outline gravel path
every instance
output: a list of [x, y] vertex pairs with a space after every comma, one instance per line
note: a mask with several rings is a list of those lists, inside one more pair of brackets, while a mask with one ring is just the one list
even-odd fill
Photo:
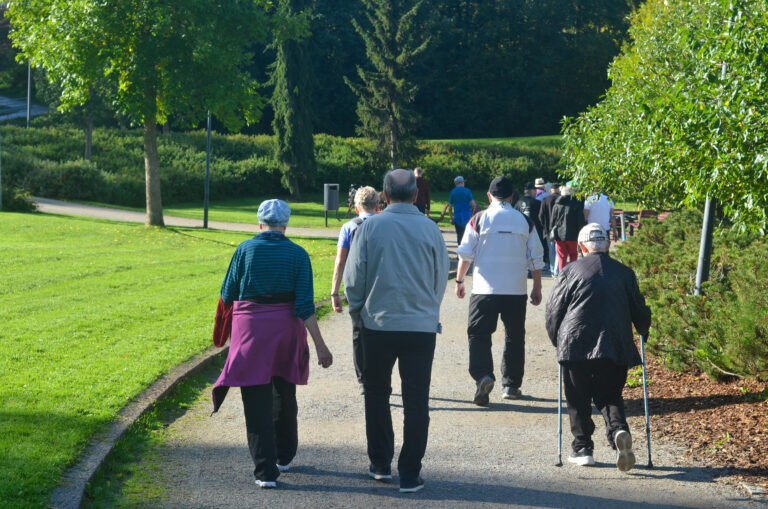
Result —
[[[164, 493], [163, 508], [266, 507], [305, 508], [358, 507], [517, 507], [545, 508], [752, 507], [752, 503], [733, 488], [713, 482], [710, 470], [680, 463], [681, 451], [654, 441], [654, 470], [637, 468], [624, 475], [615, 468], [613, 454], [605, 443], [601, 417], [596, 416], [596, 467], [554, 466], [557, 454], [556, 412], [557, 372], [553, 351], [543, 327], [544, 306], [528, 307], [526, 378], [522, 388], [526, 397], [513, 403], [501, 399], [499, 386], [492, 393], [490, 409], [483, 409], [470, 404], [474, 386], [467, 372], [466, 322], [468, 301], [455, 298], [450, 284], [441, 310], [445, 334], [438, 336], [431, 390], [431, 423], [429, 443], [422, 473], [427, 486], [420, 494], [399, 494], [397, 481], [385, 485], [368, 479], [362, 398], [358, 395], [351, 357], [351, 326], [347, 315], [334, 315], [322, 321], [321, 327], [336, 361], [328, 370], [313, 366], [309, 385], [298, 388], [300, 445], [290, 473], [280, 476], [278, 490], [260, 490], [254, 485], [239, 391], [233, 388], [219, 413], [211, 417], [208, 391], [191, 409], [169, 426], [169, 439], [157, 456], [154, 493]], [[398, 379], [394, 376], [392, 404], [398, 454], [401, 440], [402, 413]], [[635, 415], [633, 432], [638, 463], [645, 464], [645, 440], [641, 420]], [[494, 356], [498, 371], [502, 338], [499, 332], [494, 336]], [[569, 451], [570, 435], [565, 417], [564, 452]], [[544, 285], [545, 300], [553, 283], [548, 279]]]
[[[34, 201], [37, 205], [38, 211], [51, 214], [82, 216], [127, 222], [144, 223], [146, 219], [146, 213], [105, 207], [95, 206], [45, 198], [35, 197]], [[290, 236], [338, 239], [340, 228], [305, 228], [293, 227], [289, 225], [287, 233]], [[238, 223], [215, 221], [208, 221], [209, 229], [254, 233], [259, 231], [258, 224]], [[202, 228], [203, 220], [164, 215], [165, 225], [196, 228]], [[455, 252], [456, 244], [456, 232], [452, 228], [440, 228], [450, 253]]]

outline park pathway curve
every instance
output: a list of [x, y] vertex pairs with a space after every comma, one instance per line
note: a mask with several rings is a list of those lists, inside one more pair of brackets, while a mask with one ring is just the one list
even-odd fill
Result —
[[[467, 372], [466, 322], [468, 301], [455, 298], [450, 283], [440, 312], [445, 333], [438, 336], [431, 390], [431, 422], [429, 442], [422, 473], [427, 486], [420, 494], [399, 494], [396, 483], [384, 484], [368, 479], [362, 397], [358, 395], [351, 357], [351, 328], [348, 315], [334, 315], [321, 321], [321, 328], [336, 361], [327, 371], [313, 365], [309, 385], [298, 388], [300, 446], [290, 472], [280, 477], [278, 490], [260, 490], [254, 485], [239, 391], [233, 389], [218, 414], [212, 415], [208, 389], [192, 407], [168, 427], [168, 439], [152, 457], [152, 492], [161, 496], [151, 504], [169, 508], [226, 508], [267, 507], [292, 508], [448, 507], [603, 508], [731, 508], [754, 507], [750, 501], [732, 487], [712, 481], [712, 471], [681, 462], [682, 452], [669, 444], [654, 442], [654, 470], [645, 469], [645, 442], [641, 416], [630, 417], [639, 467], [624, 475], [615, 468], [615, 457], [605, 443], [602, 421], [596, 414], [596, 467], [555, 466], [557, 455], [557, 369], [554, 350], [544, 333], [544, 306], [529, 306], [526, 327], [526, 373], [522, 401], [501, 400], [499, 386], [491, 395], [491, 405], [486, 410], [469, 403], [475, 388]], [[402, 442], [402, 409], [398, 376], [394, 376], [392, 403], [397, 452]], [[502, 338], [499, 330], [494, 337], [494, 357], [498, 371]], [[564, 453], [569, 450], [570, 435], [565, 414]], [[544, 283], [545, 299], [552, 287], [551, 279]]]

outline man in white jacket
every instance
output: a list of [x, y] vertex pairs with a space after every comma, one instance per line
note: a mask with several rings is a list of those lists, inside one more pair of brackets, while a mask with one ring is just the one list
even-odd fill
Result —
[[477, 384], [473, 403], [486, 407], [489, 403], [489, 394], [494, 387], [495, 379], [491, 349], [491, 335], [496, 330], [499, 314], [505, 327], [505, 344], [501, 368], [504, 399], [519, 399], [522, 395], [520, 389], [524, 373], [525, 347], [525, 320], [527, 300], [527, 273], [530, 269], [533, 280], [530, 302], [537, 306], [541, 301], [541, 274], [543, 266], [543, 248], [534, 224], [511, 205], [514, 186], [507, 177], [497, 177], [491, 183], [488, 194], [491, 203], [488, 208], [472, 217], [457, 252], [460, 261], [457, 270], [455, 294], [462, 299], [466, 294], [464, 278], [472, 262], [474, 262], [472, 295], [470, 299], [468, 331], [469, 343], [469, 372]]

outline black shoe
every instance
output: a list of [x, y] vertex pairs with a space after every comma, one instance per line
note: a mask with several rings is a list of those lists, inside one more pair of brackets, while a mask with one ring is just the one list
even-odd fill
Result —
[[370, 464], [368, 474], [372, 479], [383, 482], [388, 482], [392, 480], [391, 469], [377, 468]]
[[492, 390], [494, 386], [494, 379], [490, 376], [483, 376], [477, 383], [477, 387], [476, 392], [474, 396], [473, 403], [479, 406], [489, 406], [489, 394]]
[[502, 395], [503, 399], [512, 400], [517, 400], [522, 398], [522, 393], [519, 388], [508, 387], [504, 387]]
[[414, 493], [419, 491], [424, 488], [424, 481], [419, 477], [416, 482], [401, 482], [399, 490], [400, 493]]
[[593, 450], [589, 448], [584, 447], [578, 451], [571, 454], [568, 459], [569, 462], [582, 466], [591, 466], [595, 465], [595, 461], [593, 457]]

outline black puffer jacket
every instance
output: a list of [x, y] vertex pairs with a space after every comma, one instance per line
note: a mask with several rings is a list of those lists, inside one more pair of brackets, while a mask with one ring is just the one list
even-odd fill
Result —
[[651, 321], [651, 312], [639, 290], [635, 274], [632, 269], [613, 259], [606, 253], [592, 253], [577, 261], [569, 264], [561, 271], [546, 306], [546, 327], [550, 339], [557, 348], [559, 362], [608, 359], [619, 365], [630, 367], [640, 364], [641, 359], [633, 340], [632, 323], [641, 335], [647, 335]]

